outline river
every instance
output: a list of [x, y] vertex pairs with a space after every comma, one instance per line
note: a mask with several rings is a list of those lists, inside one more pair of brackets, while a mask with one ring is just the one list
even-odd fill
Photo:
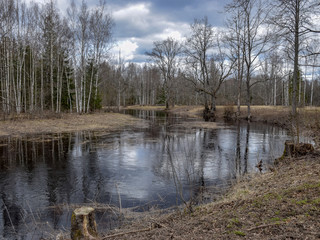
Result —
[[[146, 111], [131, 111], [126, 113], [148, 120], [149, 124], [147, 128], [128, 128], [118, 132], [81, 132], [45, 135], [31, 135], [18, 138], [8, 137], [0, 139], [0, 239], [32, 239], [47, 238], [56, 233], [70, 230], [71, 211], [74, 207], [83, 204], [94, 205], [102, 208], [97, 213], [97, 223], [100, 229], [114, 227], [116, 217], [106, 213], [105, 206], [113, 206], [117, 208], [131, 208], [135, 211], [147, 211], [151, 209], [162, 209], [179, 205], [186, 201], [192, 200], [196, 203], [210, 201], [223, 191], [238, 177], [247, 173], [259, 171], [255, 166], [262, 159], [265, 171], [274, 159], [282, 155], [285, 140], [290, 139], [286, 130], [270, 125], [254, 123], [238, 123], [234, 124], [220, 123], [218, 129], [207, 129], [187, 126], [189, 122], [194, 120], [168, 115], [162, 112]], [[178, 124], [183, 121], [187, 123], [183, 125]]]

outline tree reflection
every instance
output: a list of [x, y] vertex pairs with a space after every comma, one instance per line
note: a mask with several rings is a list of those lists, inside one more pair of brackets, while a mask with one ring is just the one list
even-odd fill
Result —
[[244, 169], [243, 174], [246, 174], [248, 171], [248, 159], [249, 149], [249, 145], [250, 129], [250, 122], [247, 123], [246, 132], [246, 141], [245, 145], [244, 160]]
[[[262, 158], [267, 158], [271, 148], [274, 155], [283, 151], [280, 147], [287, 135], [281, 130], [251, 123], [246, 125], [240, 122], [224, 129], [185, 129], [176, 125], [177, 120], [165, 114], [158, 122], [156, 112], [145, 113], [144, 117], [154, 120], [154, 124], [147, 129], [132, 130], [132, 129], [112, 133], [94, 132], [83, 132], [63, 134], [28, 136], [17, 138], [9, 137], [0, 139], [0, 194], [5, 194], [4, 201], [15, 218], [15, 212], [22, 211], [27, 215], [39, 208], [41, 213], [36, 221], [43, 222], [49, 222], [53, 227], [58, 229], [69, 224], [69, 211], [60, 211], [63, 207], [72, 204], [91, 204], [95, 203], [120, 205], [121, 200], [122, 207], [145, 206], [156, 205], [163, 207], [178, 205], [184, 202], [188, 206], [190, 199], [192, 203], [210, 200], [215, 194], [221, 193], [221, 189], [229, 184], [231, 180], [252, 170], [252, 166], [256, 165], [257, 155]], [[9, 231], [8, 222], [5, 218], [4, 205], [0, 203], [2, 211], [0, 215], [0, 234]], [[24, 227], [25, 216], [14, 224], [17, 230]], [[210, 195], [206, 190], [210, 189]]]

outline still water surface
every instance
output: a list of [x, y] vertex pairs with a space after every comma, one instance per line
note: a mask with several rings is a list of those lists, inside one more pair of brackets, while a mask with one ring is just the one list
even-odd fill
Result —
[[[118, 132], [80, 132], [63, 134], [27, 136], [19, 138], [8, 137], [0, 139], [0, 239], [38, 239], [42, 237], [49, 237], [51, 233], [68, 230], [70, 226], [70, 216], [72, 207], [78, 204], [108, 204], [123, 208], [134, 207], [136, 211], [147, 210], [152, 207], [163, 208], [177, 205], [191, 198], [200, 201], [210, 200], [212, 195], [203, 193], [203, 189], [210, 189], [211, 193], [219, 192], [238, 176], [249, 172], [258, 171], [255, 166], [262, 158], [264, 166], [272, 163], [274, 158], [281, 156], [285, 140], [290, 138], [285, 130], [270, 125], [241, 123], [233, 125], [222, 124], [220, 129], [206, 129], [183, 127], [177, 124], [183, 120], [175, 116], [171, 117], [163, 113], [143, 111], [128, 112], [149, 120], [149, 127], [139, 129], [128, 129]], [[114, 227], [108, 221], [109, 215], [98, 211], [97, 218], [99, 228]]]

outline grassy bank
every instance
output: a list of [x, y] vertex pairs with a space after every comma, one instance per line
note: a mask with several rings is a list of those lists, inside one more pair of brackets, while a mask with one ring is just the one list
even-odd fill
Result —
[[[291, 107], [281, 106], [251, 106], [251, 113], [253, 121], [258, 121], [278, 124], [281, 125], [286, 125], [291, 112]], [[303, 121], [310, 125], [316, 125], [320, 128], [320, 107], [305, 107], [303, 108], [298, 108], [298, 112], [302, 118]], [[202, 118], [202, 114], [204, 107], [201, 105], [181, 106], [177, 105], [168, 111], [172, 113], [183, 115], [196, 118]], [[216, 106], [216, 117], [221, 120], [225, 117], [226, 112], [230, 112], [230, 116], [234, 118], [237, 110], [236, 106], [228, 105], [230, 106]], [[165, 110], [165, 106], [143, 106], [135, 105], [126, 107], [126, 109], [154, 110]], [[247, 116], [247, 106], [241, 106], [240, 110], [241, 112], [240, 119], [245, 119]]]
[[101, 130], [108, 131], [120, 129], [126, 126], [144, 126], [145, 122], [143, 120], [132, 117], [132, 116], [115, 113], [96, 113], [92, 114], [87, 114], [83, 115], [75, 114], [64, 114], [54, 115], [50, 117], [45, 118], [37, 117], [29, 118], [22, 116], [10, 119], [11, 120], [0, 121], [0, 136], [20, 136], [26, 134], [38, 134], [70, 132], [91, 130], [92, 131], [97, 131]]
[[219, 201], [196, 207], [191, 214], [183, 211], [159, 216], [146, 215], [143, 219], [137, 219], [123, 229], [115, 230], [101, 239], [320, 239], [320, 153], [315, 153], [307, 156], [292, 159], [288, 158], [283, 160], [278, 166], [267, 173], [248, 176], [236, 184], [225, 197]]
[[[20, 115], [8, 117], [4, 120], [0, 121], [0, 136], [18, 136], [23, 134], [54, 133], [78, 131], [91, 130], [109, 130], [118, 129], [127, 126], [141, 126], [145, 124], [142, 120], [126, 115], [115, 113], [103, 113], [85, 114], [83, 115], [67, 113], [57, 114], [52, 113], [44, 115]], [[291, 109], [288, 107], [276, 106], [252, 106], [252, 111], [253, 121], [257, 121], [275, 124], [284, 127], [288, 129], [292, 128], [290, 118], [290, 113]], [[298, 109], [300, 116], [300, 131], [305, 134], [317, 137], [320, 129], [320, 108], [312, 107]], [[218, 127], [212, 123], [206, 123], [202, 121], [202, 116], [203, 106], [176, 106], [168, 111], [172, 113], [199, 119], [199, 122], [194, 122], [192, 127], [214, 128]], [[222, 120], [227, 112], [231, 112], [231, 116], [235, 116], [236, 106], [217, 106], [216, 113], [218, 120]], [[125, 107], [128, 109], [155, 110], [159, 111], [165, 110], [164, 106], [136, 106]], [[246, 115], [246, 107], [242, 105], [240, 118], [245, 119]]]
[[[279, 164], [265, 173], [246, 176], [233, 186], [229, 192], [218, 201], [195, 207], [193, 212], [179, 211], [163, 215], [150, 213], [131, 219], [127, 225], [120, 229], [114, 230], [106, 235], [101, 239], [320, 239], [320, 154], [319, 150], [311, 154], [294, 158], [285, 158]], [[252, 106], [253, 120], [281, 125], [289, 129], [291, 125], [290, 118], [290, 108], [278, 107]], [[299, 123], [302, 131], [315, 137], [319, 131], [320, 112], [319, 108], [304, 108], [299, 110]], [[202, 106], [179, 106], [169, 111], [183, 115], [201, 118]], [[222, 118], [227, 107], [219, 106], [217, 111], [218, 118]], [[247, 108], [241, 107], [241, 117], [245, 118]]]
[[[310, 107], [298, 108], [298, 125], [293, 123], [291, 117], [291, 107], [279, 106], [252, 106], [251, 108], [252, 122], [261, 122], [265, 123], [272, 124], [285, 128], [291, 131], [294, 136], [298, 135], [296, 134], [307, 136], [312, 138], [315, 140], [317, 147], [320, 147], [320, 107]], [[172, 113], [194, 118], [197, 118], [203, 122], [202, 119], [203, 106], [199, 105], [194, 106], [176, 106], [168, 111]], [[217, 106], [216, 113], [216, 117], [218, 121], [222, 121], [227, 113], [230, 117], [235, 119], [235, 114], [237, 110], [236, 106]], [[129, 106], [128, 109], [155, 110], [165, 110], [165, 106], [136, 106]], [[241, 113], [239, 118], [243, 120], [247, 117], [247, 106], [241, 106]], [[205, 124], [204, 128], [205, 127], [210, 128], [211, 124]]]

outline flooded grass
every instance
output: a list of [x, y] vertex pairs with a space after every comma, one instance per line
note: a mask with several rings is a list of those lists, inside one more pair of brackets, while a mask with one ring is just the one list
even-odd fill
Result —
[[60, 118], [32, 119], [21, 118], [13, 120], [0, 121], [0, 136], [17, 136], [27, 134], [61, 133], [64, 132], [89, 131], [106, 130], [118, 130], [122, 128], [127, 126], [144, 127], [145, 123], [143, 120], [135, 118], [131, 116], [122, 114], [114, 113], [95, 113], [93, 114], [87, 114], [83, 115], [73, 114], [61, 114]]

